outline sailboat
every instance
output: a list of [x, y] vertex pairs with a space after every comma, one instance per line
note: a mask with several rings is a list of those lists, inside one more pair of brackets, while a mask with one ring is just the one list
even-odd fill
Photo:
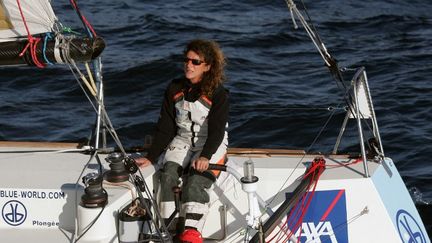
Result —
[[[48, 0], [22, 1], [4, 0], [0, 6], [0, 50], [13, 50], [11, 54], [0, 54], [1, 65], [29, 65], [41, 68], [54, 62], [67, 64], [92, 104], [97, 116], [93, 144], [26, 142], [0, 142], [0, 206], [2, 216], [0, 220], [0, 242], [83, 242], [94, 243], [117, 242], [173, 242], [175, 222], [179, 212], [174, 211], [168, 223], [161, 219], [157, 206], [158, 166], [139, 169], [134, 165], [134, 158], [145, 153], [145, 147], [129, 150], [123, 147], [105, 109], [100, 55], [104, 45], [84, 16], [75, 1], [70, 0], [87, 33], [84, 37], [64, 32]], [[392, 159], [385, 156], [365, 68], [339, 68], [336, 61], [330, 54], [316, 32], [291, 0], [286, 1], [294, 22], [299, 21], [306, 31], [329, 69], [343, 91], [346, 104], [346, 115], [332, 151], [324, 153], [311, 153], [307, 150], [296, 150], [253, 148], [229, 148], [227, 166], [211, 167], [223, 171], [211, 192], [210, 211], [202, 231], [204, 242], [430, 242], [425, 227], [405, 185]], [[358, 141], [359, 153], [343, 154], [338, 151], [343, 140]], [[358, 137], [346, 139], [344, 133], [350, 122], [354, 121]], [[115, 151], [105, 148], [105, 130], [117, 144]], [[88, 64], [93, 62], [93, 71]]]

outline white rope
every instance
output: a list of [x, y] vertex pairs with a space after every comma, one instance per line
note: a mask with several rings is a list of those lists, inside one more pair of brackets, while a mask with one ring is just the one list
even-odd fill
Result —
[[60, 48], [62, 45], [62, 39], [63, 39], [61, 34], [57, 34], [59, 35], [56, 35], [55, 40], [54, 53], [54, 57], [57, 63], [64, 63], [64, 62], [61, 57], [60, 52]]
[[130, 183], [120, 182], [111, 182], [104, 180], [103, 181], [103, 185], [105, 185], [115, 187], [121, 187], [129, 190], [130, 191], [132, 200], [136, 198], [137, 197], [135, 192], [131, 184]]
[[85, 62], [85, 66], [90, 80], [90, 83], [94, 91], [95, 90], [96, 92], [97, 88], [95, 84], [93, 76], [89, 66], [88, 62]]

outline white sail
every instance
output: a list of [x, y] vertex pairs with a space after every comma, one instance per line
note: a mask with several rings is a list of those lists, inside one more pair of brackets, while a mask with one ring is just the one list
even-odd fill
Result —
[[[28, 27], [29, 31], [32, 35], [52, 31], [53, 26], [57, 18], [54, 13], [49, 0], [20, 0], [21, 9]], [[21, 13], [20, 9], [18, 6], [17, 0], [0, 0], [0, 42], [9, 41], [14, 38], [25, 37], [28, 35]]]

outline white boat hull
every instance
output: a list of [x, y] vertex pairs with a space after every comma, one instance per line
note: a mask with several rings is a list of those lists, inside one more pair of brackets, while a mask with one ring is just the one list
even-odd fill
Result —
[[[357, 163], [347, 166], [340, 166], [356, 160], [344, 156], [325, 157], [327, 167], [318, 182], [314, 196], [302, 223], [302, 228], [295, 233], [304, 242], [430, 242], [421, 219], [399, 174], [391, 159], [386, 159], [385, 165], [372, 162], [368, 162], [370, 177], [364, 177], [363, 164]], [[54, 153], [55, 150], [73, 148], [70, 144], [62, 148], [50, 144], [43, 147], [37, 147], [32, 144], [3, 143], [0, 147], [1, 170], [0, 205], [2, 216], [0, 220], [0, 242], [73, 242], [76, 225], [78, 234], [82, 233], [85, 229], [98, 214], [98, 209], [91, 210], [78, 206], [83, 190], [82, 184], [76, 187], [75, 182], [81, 182], [80, 174], [90, 156], [80, 153]], [[229, 164], [243, 174], [242, 163], [250, 158], [255, 164], [255, 175], [259, 178], [257, 194], [275, 211], [295, 188], [305, 171], [306, 165], [314, 159], [315, 155], [305, 155], [300, 151], [231, 149], [229, 157]], [[211, 195], [211, 208], [204, 227], [203, 236], [221, 242], [244, 242], [246, 219], [248, 211], [247, 194], [241, 190], [241, 184], [232, 177], [223, 172]], [[124, 186], [116, 186], [105, 183], [104, 187], [108, 193], [108, 203], [98, 220], [78, 242], [119, 242], [118, 231], [122, 228], [116, 218], [118, 211], [132, 200], [132, 191]], [[153, 186], [154, 167], [142, 171], [150, 188]], [[93, 162], [83, 174], [97, 171], [97, 167]], [[276, 233], [277, 229], [266, 238], [271, 239]], [[269, 215], [264, 215], [261, 220], [265, 222]], [[35, 150], [53, 151], [42, 153]], [[75, 220], [78, 213], [78, 221]], [[280, 238], [283, 234], [275, 237]]]

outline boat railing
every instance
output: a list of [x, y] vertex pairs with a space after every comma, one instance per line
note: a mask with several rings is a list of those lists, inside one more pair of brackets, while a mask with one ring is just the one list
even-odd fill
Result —
[[[373, 139], [369, 140], [369, 144], [375, 152], [378, 158], [384, 158], [384, 153], [376, 117], [368, 82], [366, 71], [364, 67], [361, 67], [356, 69], [355, 73], [351, 81], [351, 84], [347, 93], [348, 97], [348, 107], [347, 112], [338, 136], [333, 150], [333, 154], [337, 154], [338, 149], [343, 135], [347, 126], [349, 119], [355, 119], [356, 121], [360, 146], [364, 169], [364, 176], [369, 177], [370, 176], [367, 164], [367, 152], [365, 146], [365, 128], [363, 128], [362, 121], [372, 133]], [[371, 125], [367, 122], [369, 121]]]

